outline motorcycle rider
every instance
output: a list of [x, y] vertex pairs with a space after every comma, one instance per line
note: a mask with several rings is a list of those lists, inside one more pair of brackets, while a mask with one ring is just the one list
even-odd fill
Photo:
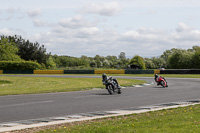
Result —
[[119, 84], [118, 83], [117, 79], [112, 79], [112, 77], [108, 77], [104, 72], [102, 75], [102, 79], [104, 86], [106, 81], [107, 83], [107, 79], [108, 80], [110, 79], [116, 82], [117, 84], [118, 91], [119, 95], [121, 92], [121, 88]]
[[[158, 83], [159, 78], [162, 77], [165, 81], [167, 83], [166, 79], [164, 77], [160, 76], [157, 74], [155, 74], [155, 78], [154, 79], [156, 82], [158, 86], [160, 83], [159, 81]], [[169, 85], [165, 86], [168, 87], [168, 86]]]
[[159, 85], [158, 78], [159, 80], [159, 77], [156, 73], [155, 76], [154, 80], [156, 81], [157, 85]]

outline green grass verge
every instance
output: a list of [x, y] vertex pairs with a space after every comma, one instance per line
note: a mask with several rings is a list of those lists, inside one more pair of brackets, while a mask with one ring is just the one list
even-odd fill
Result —
[[163, 110], [159, 111], [143, 113], [139, 114], [133, 114], [131, 115], [114, 117], [95, 120], [82, 122], [76, 122], [68, 124], [64, 124], [58, 125], [49, 129], [41, 131], [41, 128], [39, 132], [40, 133], [50, 133], [54, 132], [63, 133], [198, 133], [200, 130], [200, 105], [193, 105], [195, 106], [182, 107], [174, 109]]
[[[1, 76], [0, 79], [0, 96], [5, 95], [9, 95], [28, 94], [49, 93], [59, 92], [78, 91], [84, 90], [88, 90], [92, 88], [104, 88], [106, 87], [102, 85], [102, 83], [101, 79], [97, 78], [69, 78], [49, 77], [17, 77], [5, 76]], [[120, 85], [123, 86], [127, 86], [146, 83], [146, 81], [137, 80], [131, 79], [118, 79]]]
[[7, 84], [12, 83], [12, 82], [5, 80], [0, 80], [0, 85], [3, 84]]

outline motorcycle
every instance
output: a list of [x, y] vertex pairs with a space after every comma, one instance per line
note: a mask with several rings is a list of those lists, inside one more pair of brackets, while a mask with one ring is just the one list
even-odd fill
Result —
[[103, 73], [102, 78], [103, 85], [105, 85], [107, 90], [109, 93], [109, 94], [113, 95], [112, 94], [116, 93], [121, 94], [121, 88], [118, 83], [117, 80], [112, 78], [113, 77], [108, 77], [104, 74]]
[[157, 85], [160, 85], [164, 87], [164, 88], [167, 87], [168, 87], [168, 86], [167, 82], [165, 78], [161, 76], [160, 76], [156, 79]]

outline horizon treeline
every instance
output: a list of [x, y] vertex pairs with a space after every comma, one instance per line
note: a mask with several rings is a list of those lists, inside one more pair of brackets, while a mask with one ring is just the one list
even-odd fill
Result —
[[72, 57], [68, 55], [64, 55], [60, 56], [56, 55], [51, 55], [51, 53], [47, 53], [45, 47], [37, 42], [34, 43], [24, 39], [20, 36], [14, 35], [16, 36], [0, 36], [0, 61], [31, 61], [39, 63], [43, 69], [95, 69], [99, 68], [104, 69], [128, 69], [133, 68], [130, 66], [137, 66], [137, 69], [156, 69], [160, 68], [171, 69], [200, 69], [200, 46], [194, 46], [190, 49], [183, 49], [173, 48], [169, 50], [164, 51], [162, 55], [158, 56], [159, 57], [144, 58], [139, 55], [133, 55], [132, 59], [126, 58], [125, 52], [120, 52], [118, 56], [109, 55], [105, 57], [103, 56], [97, 55], [94, 57], [88, 57], [83, 54], [80, 58], [76, 57]]

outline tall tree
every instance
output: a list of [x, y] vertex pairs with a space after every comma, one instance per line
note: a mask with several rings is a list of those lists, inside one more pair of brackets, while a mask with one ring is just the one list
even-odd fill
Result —
[[125, 53], [123, 52], [121, 52], [119, 56], [120, 61], [121, 60], [126, 59]]
[[128, 61], [130, 60], [126, 59], [125, 52], [121, 52], [119, 56], [119, 59], [118, 64], [120, 67], [121, 68], [126, 68], [128, 64]]
[[146, 68], [148, 69], [152, 69], [156, 68], [151, 58], [145, 58], [144, 60]]
[[17, 55], [18, 49], [15, 43], [11, 41], [10, 41], [6, 38], [5, 37], [1, 37], [0, 40], [0, 61], [18, 61], [22, 59]]
[[27, 61], [31, 60], [33, 61], [37, 61], [38, 63], [42, 63], [46, 65], [47, 63], [48, 58], [49, 60], [50, 52], [48, 55], [46, 52], [46, 47], [45, 49], [44, 45], [41, 45], [37, 42], [33, 43], [28, 40], [23, 39], [21, 36], [14, 35], [16, 36], [7, 36], [6, 38], [10, 39], [8, 40], [12, 42], [13, 42], [17, 45], [18, 49], [19, 49], [18, 54], [21, 58]]
[[187, 50], [180, 49], [176, 49], [176, 51], [175, 51], [170, 55], [168, 59], [169, 67], [169, 68], [176, 69], [190, 69], [192, 64], [191, 60], [192, 58], [193, 53], [192, 52], [188, 52]]
[[154, 66], [157, 70], [157, 68], [166, 68], [167, 66], [166, 67], [166, 62], [164, 58], [158, 57], [153, 57], [152, 60], [153, 64], [154, 62]]
[[192, 57], [192, 68], [199, 69], [200, 69], [200, 47], [196, 47], [195, 50], [194, 55]]
[[135, 56], [131, 59], [131, 60], [129, 64], [131, 65], [135, 64], [133, 65], [137, 65], [142, 69], [146, 69], [145, 63], [143, 58], [137, 55]]

